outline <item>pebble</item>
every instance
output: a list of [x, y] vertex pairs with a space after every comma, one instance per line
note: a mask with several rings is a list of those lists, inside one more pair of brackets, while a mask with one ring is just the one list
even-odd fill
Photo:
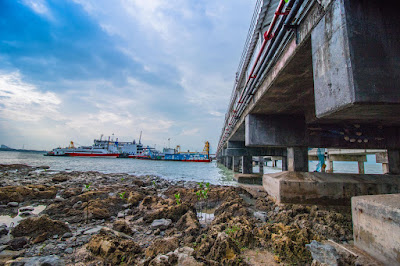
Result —
[[26, 207], [21, 207], [19, 210], [19, 212], [23, 213], [21, 212], [33, 211], [34, 209], [34, 207], [30, 206], [24, 206]]
[[19, 216], [20, 215], [22, 217], [32, 216], [34, 214], [32, 212], [28, 211], [23, 211], [25, 212], [20, 212]]
[[73, 252], [73, 248], [70, 247], [66, 249], [65, 250], [64, 252], [68, 254], [72, 254]]
[[19, 205], [19, 203], [17, 202], [8, 202], [7, 206], [12, 207], [18, 207]]
[[153, 221], [151, 225], [152, 228], [164, 227], [168, 227], [172, 222], [171, 219], [156, 219], [158, 220], [153, 220]]
[[62, 237], [63, 239], [70, 238], [74, 235], [70, 232], [65, 232], [67, 233], [64, 233]]

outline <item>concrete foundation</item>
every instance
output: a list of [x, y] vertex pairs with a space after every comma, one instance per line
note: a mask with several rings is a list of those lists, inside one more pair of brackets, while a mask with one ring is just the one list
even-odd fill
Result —
[[266, 192], [278, 203], [308, 204], [329, 205], [350, 205], [350, 201], [352, 196], [381, 194], [394, 193], [400, 193], [400, 176], [392, 175], [380, 175], [340, 174], [336, 174], [312, 172], [281, 172], [283, 173], [267, 174], [263, 174], [263, 186]]
[[245, 184], [253, 184], [262, 185], [263, 181], [262, 182], [263, 178], [261, 174], [240, 174], [240, 173], [234, 175], [234, 178], [237, 182]]
[[400, 194], [392, 194], [390, 195], [361, 196], [352, 198], [352, 212], [353, 222], [354, 240], [355, 246], [365, 251], [372, 256], [379, 260], [385, 265], [400, 265]]

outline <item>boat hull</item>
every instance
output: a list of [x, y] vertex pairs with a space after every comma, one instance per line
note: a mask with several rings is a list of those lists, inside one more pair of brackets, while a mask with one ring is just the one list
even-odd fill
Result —
[[108, 157], [115, 158], [119, 156], [121, 154], [109, 153], [111, 154], [103, 153], [105, 154], [88, 153], [81, 153], [76, 152], [72, 153], [66, 153], [65, 156], [76, 157]]

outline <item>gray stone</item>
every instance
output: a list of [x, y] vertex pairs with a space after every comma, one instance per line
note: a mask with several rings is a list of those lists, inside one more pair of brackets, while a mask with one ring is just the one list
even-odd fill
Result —
[[158, 220], [153, 220], [152, 225], [151, 223], [151, 228], [167, 228], [172, 222], [172, 220], [170, 219], [156, 219]]
[[18, 207], [19, 205], [19, 203], [17, 202], [9, 202], [7, 205], [7, 206], [12, 207]]
[[338, 254], [336, 250], [333, 246], [327, 244], [323, 244], [318, 242], [314, 240], [309, 244], [306, 244], [306, 248], [311, 252], [312, 256], [312, 258], [320, 263], [330, 266], [335, 266], [339, 265], [340, 256]]
[[73, 252], [73, 248], [70, 247], [66, 249], [65, 250], [64, 252], [68, 254], [72, 254]]
[[258, 211], [253, 213], [254, 217], [259, 219], [264, 222], [266, 222], [267, 218], [267, 214], [266, 212]]
[[43, 265], [50, 266], [64, 266], [65, 264], [64, 260], [60, 259], [58, 256], [54, 255], [49, 255], [51, 256], [42, 256], [26, 258], [18, 258], [14, 260], [6, 262], [6, 265], [20, 265], [39, 266]]
[[104, 226], [96, 226], [96, 227], [89, 229], [83, 232], [84, 235], [89, 235], [94, 234], [100, 231], [103, 227]]
[[30, 206], [24, 206], [26, 207], [21, 207], [19, 210], [20, 213], [24, 212], [33, 211], [34, 209], [34, 207]]
[[67, 233], [64, 233], [62, 237], [63, 239], [72, 237], [74, 235], [70, 232], [65, 232]]

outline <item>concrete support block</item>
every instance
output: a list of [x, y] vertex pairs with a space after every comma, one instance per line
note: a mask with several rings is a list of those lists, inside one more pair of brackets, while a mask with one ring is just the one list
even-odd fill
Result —
[[250, 147], [261, 146], [277, 147], [298, 146], [304, 145], [305, 141], [305, 121], [304, 117], [300, 117], [284, 115], [260, 115], [248, 114], [245, 119], [245, 145]]
[[367, 252], [368, 254], [377, 259], [384, 265], [400, 265], [400, 194], [389, 194], [387, 195], [378, 195], [353, 197], [351, 202], [352, 208], [354, 242], [355, 246]]
[[287, 148], [287, 157], [288, 171], [297, 172], [308, 172], [308, 148], [306, 147], [291, 147]]
[[388, 150], [388, 169], [390, 174], [400, 174], [400, 150]]
[[242, 156], [242, 174], [252, 174], [252, 156]]
[[367, 174], [353, 174], [309, 172], [292, 172], [286, 171], [281, 173], [267, 174], [263, 174], [263, 186], [265, 191], [278, 203], [305, 204], [330, 205], [345, 205], [350, 206], [351, 198], [355, 196], [394, 193], [400, 193], [400, 175]]
[[239, 169], [240, 157], [236, 156], [232, 156], [232, 162], [233, 166], [232, 170], [235, 172], [239, 172]]

